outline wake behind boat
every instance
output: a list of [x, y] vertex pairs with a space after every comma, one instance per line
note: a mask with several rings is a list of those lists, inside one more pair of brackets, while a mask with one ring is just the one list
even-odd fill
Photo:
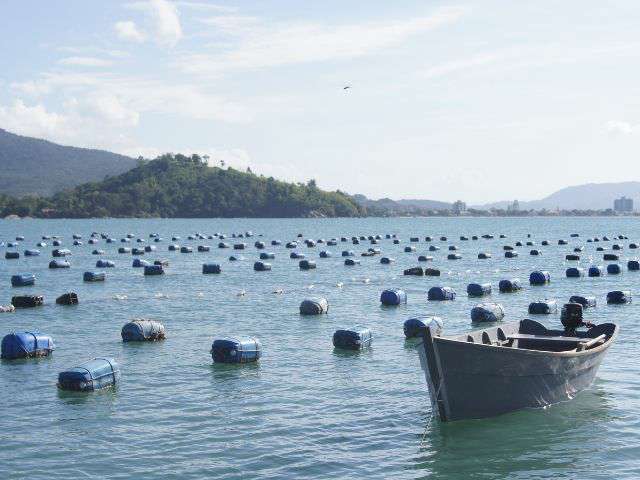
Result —
[[422, 368], [425, 372], [434, 413], [443, 421], [485, 418], [525, 408], [543, 407], [570, 399], [578, 392], [590, 386], [608, 349], [618, 335], [618, 326], [610, 323], [593, 326], [586, 331], [576, 331], [574, 327], [585, 325], [580, 323], [561, 330], [549, 330], [538, 322], [526, 319], [519, 322], [507, 323], [454, 336], [440, 336], [442, 324], [433, 320], [423, 331], [423, 342], [419, 350]]

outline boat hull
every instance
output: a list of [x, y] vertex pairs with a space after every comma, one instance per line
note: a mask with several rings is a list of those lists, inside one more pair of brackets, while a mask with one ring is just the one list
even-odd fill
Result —
[[552, 352], [473, 343], [438, 337], [426, 339], [420, 349], [421, 362], [426, 375], [434, 410], [442, 421], [449, 421], [490, 417], [526, 408], [540, 408], [573, 398], [575, 394], [591, 385], [612, 339], [599, 347], [581, 352], [572, 351]]

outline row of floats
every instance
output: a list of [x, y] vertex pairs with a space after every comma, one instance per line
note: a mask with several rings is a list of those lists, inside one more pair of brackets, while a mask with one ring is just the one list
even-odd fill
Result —
[[[59, 389], [83, 392], [88, 392], [116, 385], [119, 381], [121, 373], [117, 362], [112, 358], [99, 357], [58, 373], [58, 384]], [[51, 336], [37, 332], [22, 331], [9, 333], [1, 340], [1, 359], [12, 360], [50, 356], [55, 347]], [[235, 363], [240, 364], [258, 361], [262, 354], [262, 343], [255, 337], [217, 338], [212, 343], [210, 353], [214, 363]], [[158, 321], [146, 319], [136, 319], [122, 326], [121, 335], [123, 342], [154, 342], [164, 340], [166, 336], [164, 325]], [[370, 346], [373, 338], [371, 329], [358, 325], [351, 328], [335, 330], [331, 341], [336, 349], [360, 350]], [[499, 304], [479, 304], [471, 310], [471, 322], [496, 322], [504, 319], [504, 308]], [[562, 308], [561, 317], [582, 318], [584, 308], [595, 307], [596, 303], [595, 297], [573, 296]], [[424, 316], [410, 319], [404, 322], [403, 329], [406, 339], [420, 337], [426, 326], [435, 322], [442, 326], [441, 317]], [[316, 297], [303, 300], [298, 308], [301, 315], [320, 315], [329, 313], [329, 304], [326, 298]], [[407, 302], [407, 295], [402, 289], [387, 289], [380, 294], [380, 303], [384, 306], [397, 306]], [[529, 304], [529, 314], [548, 314], [557, 312], [557, 302], [545, 300]], [[446, 287], [433, 287], [428, 294], [429, 300], [453, 300], [456, 293]], [[489, 284], [470, 284], [467, 289], [470, 296], [483, 296], [492, 292]], [[615, 299], [615, 303], [622, 303], [632, 300], [629, 292], [610, 292], [606, 300]], [[78, 303], [77, 295], [69, 293], [57, 299], [57, 303], [72, 305]]]

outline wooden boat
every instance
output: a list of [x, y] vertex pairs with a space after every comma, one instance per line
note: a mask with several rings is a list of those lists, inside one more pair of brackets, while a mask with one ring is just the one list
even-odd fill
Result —
[[618, 326], [610, 323], [596, 325], [586, 331], [568, 330], [550, 330], [537, 322], [526, 319], [519, 322], [507, 323], [455, 336], [440, 336], [441, 324], [432, 324], [423, 329], [423, 343], [419, 349], [422, 367], [426, 376], [434, 413], [443, 421], [449, 421], [490, 417], [525, 408], [543, 407], [572, 398], [578, 392], [590, 386], [601, 362], [618, 333]]

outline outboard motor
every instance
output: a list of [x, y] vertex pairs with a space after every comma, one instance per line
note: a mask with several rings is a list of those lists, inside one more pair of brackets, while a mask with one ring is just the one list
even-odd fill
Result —
[[574, 336], [577, 328], [588, 325], [583, 322], [583, 306], [578, 303], [567, 303], [562, 307], [561, 314], [561, 322], [565, 329], [564, 333], [570, 336]]

